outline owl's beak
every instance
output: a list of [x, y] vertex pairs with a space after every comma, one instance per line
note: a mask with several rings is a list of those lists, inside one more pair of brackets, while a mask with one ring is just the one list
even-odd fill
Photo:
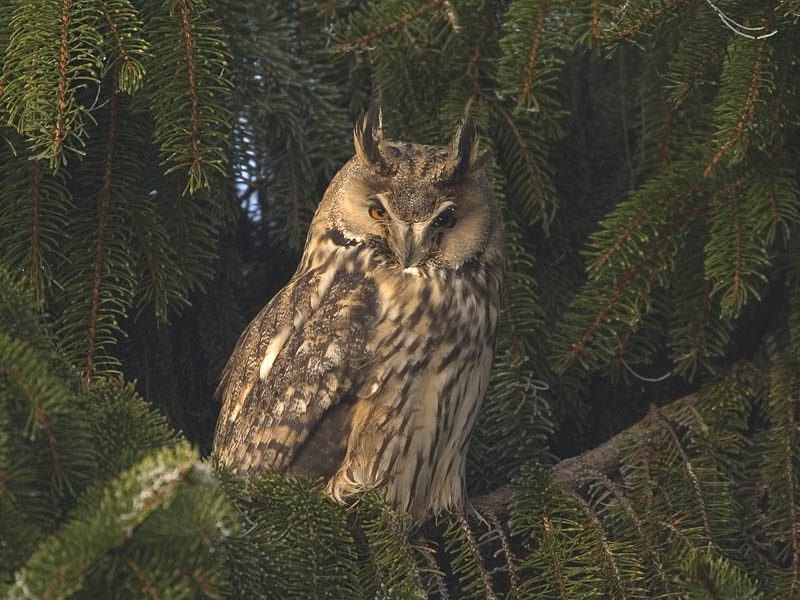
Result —
[[420, 264], [427, 256], [431, 247], [431, 236], [430, 229], [427, 223], [408, 223], [400, 221], [392, 224], [392, 246], [397, 259], [402, 267], [406, 268]]

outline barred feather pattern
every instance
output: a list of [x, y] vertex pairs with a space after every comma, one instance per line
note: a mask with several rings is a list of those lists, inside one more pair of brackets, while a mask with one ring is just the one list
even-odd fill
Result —
[[[377, 139], [357, 156], [336, 175], [314, 218], [298, 272], [243, 332], [219, 383], [223, 405], [215, 437], [215, 450], [221, 462], [249, 477], [271, 468], [320, 477], [327, 492], [341, 502], [361, 490], [380, 490], [392, 507], [420, 518], [446, 510], [461, 510], [465, 500], [465, 459], [473, 426], [488, 384], [498, 323], [503, 274], [502, 219], [484, 174], [469, 175], [469, 164], [478, 160], [473, 140], [455, 139], [450, 155], [440, 148], [415, 145], [389, 146]], [[387, 217], [371, 223], [366, 208], [375, 197], [385, 202]], [[445, 211], [455, 211], [463, 225], [436, 228], [437, 219]], [[402, 264], [417, 242], [426, 248], [412, 266]], [[435, 174], [410, 186], [410, 179], [419, 176], [421, 165]], [[457, 181], [452, 180], [453, 165], [461, 165]], [[366, 135], [377, 135], [362, 124]]]

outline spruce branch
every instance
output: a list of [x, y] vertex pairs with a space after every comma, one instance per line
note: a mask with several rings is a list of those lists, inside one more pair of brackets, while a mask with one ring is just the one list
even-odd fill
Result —
[[147, 53], [148, 45], [141, 37], [141, 23], [137, 18], [137, 11], [131, 4], [129, 0], [97, 0], [100, 6], [105, 20], [114, 42], [113, 46], [121, 64], [117, 68], [118, 85], [121, 91], [131, 94], [135, 93], [140, 87], [145, 76], [144, 68], [140, 60]]
[[694, 324], [695, 333], [692, 340], [692, 344], [689, 353], [689, 359], [691, 363], [696, 363], [701, 350], [704, 345], [705, 331], [707, 321], [709, 314], [709, 310], [711, 302], [711, 293], [712, 289], [709, 283], [707, 283], [701, 296], [701, 305], [697, 313], [696, 321]]
[[202, 171], [202, 160], [199, 148], [200, 116], [198, 105], [198, 85], [195, 64], [195, 55], [192, 26], [186, 0], [179, 0], [175, 3], [179, 13], [183, 32], [183, 40], [188, 78], [190, 106], [190, 129], [189, 142], [191, 146], [190, 182], [193, 176], [199, 181]]
[[600, 23], [600, 13], [599, 0], [592, 0], [591, 9], [591, 27], [590, 29], [593, 40], [599, 40], [600, 36], [600, 31], [599, 27]]
[[677, 89], [674, 95], [672, 104], [676, 105], [683, 101], [686, 97], [697, 85], [701, 77], [709, 66], [720, 53], [727, 47], [728, 41], [728, 37], [722, 37], [718, 43], [711, 45], [701, 57], [688, 79], [684, 80]]
[[474, 535], [464, 514], [459, 513], [455, 517], [457, 527], [462, 537], [460, 546], [468, 548], [473, 563], [479, 574], [479, 578], [482, 595], [486, 600], [498, 600], [494, 592], [490, 573], [486, 569], [480, 550], [480, 546]]
[[617, 595], [614, 597], [618, 597], [623, 600], [627, 600], [623, 580], [618, 562], [610, 543], [608, 535], [603, 524], [597, 514], [593, 506], [582, 497], [576, 494], [571, 494], [578, 506], [582, 507], [588, 516], [591, 529], [597, 537], [602, 551], [601, 557], [611, 568], [612, 573]]
[[[791, 94], [794, 87], [787, 84], [794, 81], [792, 78], [794, 72], [792, 68], [792, 62], [793, 58], [788, 58], [783, 60], [778, 69], [781, 77], [774, 93], [774, 99], [772, 103], [773, 109], [773, 117], [770, 119], [769, 132], [776, 136], [780, 130], [782, 123], [781, 117], [786, 110], [787, 94]], [[793, 27], [789, 35], [787, 46], [792, 48], [796, 47], [800, 31], [797, 27]], [[769, 153], [777, 156], [778, 152], [776, 148]], [[782, 144], [784, 142], [778, 141], [776, 145]]]
[[720, 294], [721, 316], [726, 317], [737, 317], [750, 299], [760, 297], [759, 289], [767, 280], [766, 267], [769, 263], [767, 248], [763, 234], [775, 223], [769, 217], [769, 195], [764, 192], [769, 189], [760, 172], [740, 177], [720, 191], [710, 214], [710, 228], [705, 261], [706, 277], [713, 282], [712, 295]]
[[616, 31], [611, 38], [616, 41], [634, 38], [641, 30], [657, 20], [663, 15], [669, 14], [685, 2], [687, 0], [674, 0], [661, 5], [656, 8], [651, 4], [646, 5], [649, 9], [636, 20], [629, 24], [623, 29]]
[[645, 550], [645, 554], [656, 570], [662, 585], [667, 593], [671, 593], [671, 584], [656, 546], [657, 541], [652, 539], [645, 531], [645, 524], [642, 518], [636, 511], [631, 501], [626, 495], [621, 485], [616, 482], [606, 473], [591, 470], [587, 470], [587, 475], [597, 483], [593, 485], [599, 486], [608, 491], [621, 508], [628, 519], [633, 525], [637, 535]]
[[[772, 404], [784, 403], [785, 421], [783, 435], [784, 451], [783, 449], [782, 482], [785, 487], [783, 500], [787, 509], [790, 545], [789, 549], [791, 558], [790, 568], [790, 597], [794, 598], [796, 591], [800, 592], [800, 521], [798, 521], [798, 502], [795, 496], [795, 489], [797, 478], [794, 464], [799, 428], [795, 413], [800, 405], [800, 377], [796, 372], [788, 377], [788, 382], [781, 382], [774, 386]], [[779, 400], [773, 397], [779, 393], [787, 396]], [[776, 498], [772, 501], [777, 504], [781, 501]], [[784, 371], [783, 376], [789, 375]], [[782, 364], [781, 371], [785, 368]]]
[[114, 183], [114, 165], [116, 150], [117, 124], [118, 114], [116, 81], [109, 103], [109, 113], [108, 132], [103, 172], [103, 182], [99, 197], [97, 234], [94, 261], [92, 293], [89, 314], [87, 353], [84, 369], [83, 376], [88, 383], [94, 375], [95, 349], [98, 319], [98, 315], [100, 308], [100, 289], [105, 260], [104, 256], [103, 247], [111, 199], [111, 194]]
[[396, 19], [386, 25], [367, 34], [358, 36], [342, 43], [339, 48], [343, 52], [350, 52], [354, 50], [366, 47], [379, 38], [393, 32], [401, 29], [416, 19], [428, 13], [445, 4], [448, 0], [432, 0], [427, 4], [419, 7], [400, 16]]
[[658, 196], [654, 202], [647, 203], [641, 211], [633, 218], [631, 222], [619, 236], [612, 242], [607, 250], [597, 259], [590, 264], [591, 270], [598, 270], [607, 265], [615, 254], [628, 243], [633, 233], [639, 231], [640, 227], [654, 211], [674, 198], [674, 193], [668, 192]]
[[228, 55], [221, 29], [217, 23], [210, 8], [202, 1], [177, 0], [164, 4], [148, 2], [144, 31], [151, 41], [146, 67], [150, 76], [145, 90], [155, 121], [154, 136], [159, 145], [166, 174], [187, 170], [183, 193], [190, 194], [211, 186], [213, 172], [225, 175], [230, 114], [227, 104], [230, 87], [228, 76]]
[[548, 207], [548, 203], [553, 203], [554, 199], [547, 199], [544, 193], [552, 187], [549, 181], [545, 182], [539, 167], [539, 161], [534, 155], [525, 136], [521, 132], [518, 123], [506, 109], [499, 105], [495, 108], [501, 117], [501, 121], [512, 135], [512, 139], [516, 142], [516, 149], [520, 156], [520, 164], [526, 177], [526, 184], [532, 192], [533, 200], [538, 208], [538, 214], [530, 216], [536, 220], [541, 220], [543, 229], [547, 233], [552, 217]]
[[138, 563], [132, 557], [127, 561], [129, 566], [149, 598], [152, 600], [161, 600], [161, 597], [155, 585], [147, 576], [147, 575]]
[[[613, 477], [618, 473], [624, 462], [623, 449], [641, 441], [641, 436], [646, 434], [656, 414], [671, 414], [683, 405], [695, 405], [699, 400], [699, 395], [695, 393], [680, 398], [661, 408], [651, 407], [650, 411], [643, 419], [592, 449], [574, 457], [561, 460], [553, 467], [552, 481], [567, 493], [575, 493], [584, 486], [587, 478], [596, 478], [598, 474], [608, 477]], [[471, 499], [470, 503], [480, 513], [486, 511], [502, 517], [507, 517], [515, 493], [512, 488], [504, 486], [486, 494]]]
[[80, 94], [90, 85], [98, 84], [102, 67], [102, 40], [97, 30], [97, 18], [100, 12], [91, 0], [62, 0], [48, 3], [18, 2], [14, 8], [8, 45], [5, 49], [5, 76], [1, 84], [5, 121], [25, 137], [29, 147], [36, 157], [48, 160], [51, 168], [55, 170], [67, 163], [66, 150], [82, 156], [86, 140], [85, 122], [92, 120], [91, 109], [83, 104]]
[[525, 76], [523, 80], [522, 89], [520, 93], [520, 102], [524, 102], [527, 105], [530, 101], [531, 92], [533, 85], [533, 76], [537, 61], [537, 56], [542, 39], [542, 32], [548, 7], [546, 0], [542, 0], [539, 5], [537, 13], [535, 27], [533, 31], [527, 61], [527, 68]]
[[131, 207], [129, 207], [128, 214], [133, 230], [135, 236], [139, 243], [140, 249], [144, 262], [144, 267], [148, 277], [149, 287], [152, 291], [152, 298], [156, 307], [156, 314], [163, 318], [166, 318], [166, 301], [165, 292], [162, 286], [159, 265], [155, 264], [154, 253], [150, 240], [141, 223], [140, 215]]
[[498, 62], [496, 93], [501, 99], [507, 95], [515, 99], [514, 114], [526, 114], [530, 119], [538, 121], [539, 127], [544, 124], [550, 126], [551, 137], [558, 137], [560, 130], [559, 118], [564, 114], [564, 108], [560, 100], [560, 85], [559, 76], [564, 60], [564, 48], [572, 44], [567, 22], [563, 19], [557, 7], [553, 8], [547, 0], [538, 0], [534, 2], [514, 2], [506, 13], [502, 36], [499, 41], [503, 53]]
[[29, 275], [32, 287], [37, 297], [41, 298], [43, 285], [41, 271], [42, 266], [43, 254], [41, 247], [40, 230], [41, 177], [41, 160], [37, 159], [34, 162], [30, 189], [30, 193], [33, 210], [32, 209], [31, 230], [31, 253]]
[[[713, 539], [710, 523], [698, 477], [690, 459], [673, 425], [666, 419], [661, 411], [653, 406], [648, 414], [648, 419], [654, 419], [666, 430], [673, 445], [681, 459], [681, 463], [686, 472], [691, 483], [702, 519], [703, 524], [706, 535], [709, 542]], [[683, 398], [678, 404], [685, 404]]]
[[[738, 115], [737, 122], [728, 136], [718, 148], [703, 171], [703, 175], [707, 177], [719, 162], [728, 152], [734, 143], [740, 143], [746, 146], [748, 137], [753, 134], [751, 124], [753, 119], [755, 106], [761, 80], [762, 65], [768, 49], [766, 38], [760, 40], [753, 60], [749, 82]], [[771, 17], [768, 17], [768, 22], [771, 22]]]
[[470, 58], [466, 71], [467, 76], [471, 76], [475, 74], [487, 40], [495, 25], [494, 24], [498, 6], [499, 0], [489, 0], [487, 4], [483, 26]]
[[64, 120], [67, 102], [66, 98], [68, 59], [68, 38], [70, 19], [71, 0], [62, 0], [61, 24], [59, 54], [59, 63], [58, 84], [57, 91], [58, 95], [57, 106], [58, 110], [55, 125], [53, 146], [57, 153], [60, 149], [64, 134], [65, 125]]
[[[637, 300], [632, 314], [638, 316], [629, 320], [622, 335], [618, 346], [614, 353], [612, 360], [616, 363], [622, 364], [639, 379], [644, 379], [636, 374], [628, 365], [625, 360], [625, 356], [632, 341], [639, 328], [639, 315], [646, 312], [647, 305], [650, 300], [647, 295], [642, 295]], [[647, 277], [646, 289], [651, 289], [654, 285], [658, 277], [658, 269], [652, 269]]]
[[494, 512], [487, 510], [484, 516], [486, 516], [490, 525], [500, 538], [500, 549], [505, 560], [505, 566], [509, 581], [509, 599], [513, 600], [519, 597], [520, 589], [520, 577], [515, 564], [518, 558], [514, 555], [509, 537], [506, 532], [505, 526]]
[[651, 256], [663, 248], [673, 240], [674, 236], [695, 219], [705, 213], [708, 209], [708, 204], [704, 203], [681, 217], [658, 239], [646, 247], [642, 254], [642, 258], [625, 273], [617, 287], [610, 293], [593, 319], [583, 332], [579, 339], [571, 345], [568, 351], [568, 358], [573, 359], [582, 355], [585, 351], [588, 344], [614, 306], [621, 298], [632, 281], [649, 262]]
[[[0, 356], [0, 372], [22, 392], [28, 403], [37, 427], [44, 430], [47, 440], [47, 446], [51, 461], [53, 473], [57, 486], [61, 486], [65, 481], [64, 473], [58, 448], [57, 441], [46, 410], [43, 406], [46, 400], [39, 395], [41, 391], [30, 387], [31, 381], [24, 376], [21, 369], [15, 367], [10, 360], [6, 361], [4, 357]], [[4, 335], [0, 342], [7, 343]], [[25, 351], [25, 347], [21, 347], [17, 350]]]

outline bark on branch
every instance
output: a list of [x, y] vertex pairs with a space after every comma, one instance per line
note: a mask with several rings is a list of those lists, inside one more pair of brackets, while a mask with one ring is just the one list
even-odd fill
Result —
[[[661, 408], [653, 407], [644, 418], [629, 428], [622, 431], [600, 445], [577, 456], [565, 459], [556, 464], [553, 470], [553, 481], [568, 491], [576, 491], [590, 474], [600, 474], [611, 476], [619, 470], [622, 458], [619, 450], [627, 446], [640, 435], [642, 430], [651, 419], [652, 411], [661, 411], [669, 414], [672, 407], [676, 408], [681, 405], [696, 404], [699, 395], [694, 393], [676, 400]], [[509, 487], [502, 487], [487, 494], [471, 499], [471, 505], [480, 514], [492, 514], [503, 517], [508, 516], [510, 505], [513, 499], [513, 489]]]

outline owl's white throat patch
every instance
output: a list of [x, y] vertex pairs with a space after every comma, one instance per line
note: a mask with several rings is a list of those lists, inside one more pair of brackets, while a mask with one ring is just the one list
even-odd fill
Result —
[[418, 267], [414, 266], [406, 267], [403, 271], [404, 274], [410, 275], [418, 277], [422, 275], [422, 273]]

